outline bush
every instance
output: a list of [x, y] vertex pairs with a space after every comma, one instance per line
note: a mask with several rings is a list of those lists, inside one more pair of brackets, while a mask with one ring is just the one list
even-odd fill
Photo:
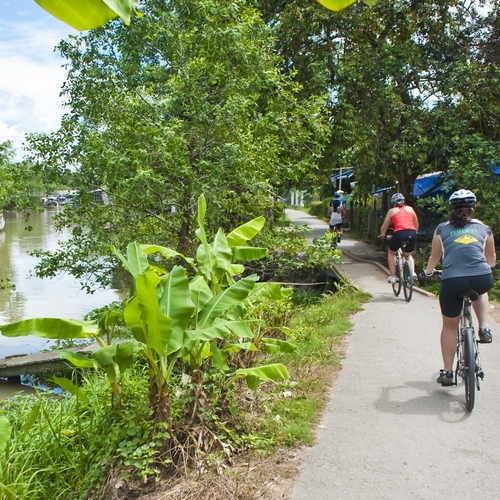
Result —
[[321, 202], [315, 202], [311, 203], [309, 211], [310, 214], [322, 219], [326, 219], [327, 217], [328, 209], [330, 201], [330, 199], [326, 199]]

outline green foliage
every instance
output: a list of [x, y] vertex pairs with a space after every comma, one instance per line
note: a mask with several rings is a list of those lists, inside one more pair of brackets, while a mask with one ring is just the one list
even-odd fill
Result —
[[85, 398], [72, 396], [56, 397], [50, 393], [33, 396], [17, 395], [0, 402], [1, 419], [10, 421], [11, 435], [3, 452], [0, 452], [0, 485], [1, 497], [10, 500], [17, 498], [32, 500], [43, 498], [84, 500], [89, 487], [103, 481], [111, 467], [116, 466], [119, 443], [129, 438], [127, 428], [144, 428], [143, 440], [138, 446], [148, 442], [153, 433], [147, 397], [147, 380], [139, 367], [129, 373], [135, 382], [125, 385], [123, 405], [118, 409], [113, 409], [109, 403], [107, 382], [99, 376], [83, 377], [80, 388]]
[[[361, 303], [369, 299], [366, 294], [353, 290], [347, 283], [338, 293], [326, 295], [315, 305], [294, 306], [291, 320], [289, 337], [298, 348], [290, 353], [281, 353], [276, 356], [289, 367], [291, 376], [282, 386], [266, 386], [266, 398], [250, 400], [248, 410], [242, 411], [238, 414], [247, 433], [241, 437], [249, 448], [263, 452], [271, 447], [293, 446], [313, 444], [315, 429], [327, 400], [326, 394], [331, 380], [331, 366], [339, 365], [341, 356], [337, 347], [344, 336], [353, 328], [348, 316], [361, 309]], [[322, 368], [326, 369], [326, 377], [321, 372]], [[266, 436], [266, 440], [262, 441], [262, 436]], [[259, 411], [265, 411], [264, 416]]]
[[327, 231], [325, 225], [325, 235], [314, 239], [310, 246], [304, 236], [311, 231], [305, 226], [292, 226], [284, 228], [277, 228], [272, 232], [264, 232], [256, 239], [256, 243], [271, 249], [268, 256], [259, 262], [251, 262], [247, 268], [259, 273], [265, 280], [276, 277], [285, 280], [289, 279], [294, 273], [304, 269], [323, 268], [329, 267], [332, 262], [341, 262], [343, 252], [333, 248], [334, 233]]
[[[272, 381], [289, 377], [286, 368], [280, 364], [231, 369], [228, 363], [232, 351], [257, 349], [250, 323], [244, 316], [246, 309], [253, 302], [268, 299], [281, 299], [291, 294], [292, 289], [283, 289], [276, 283], [255, 284], [259, 277], [252, 275], [237, 279], [244, 269], [240, 262], [250, 259], [263, 257], [267, 252], [264, 248], [250, 247], [245, 244], [260, 232], [265, 222], [263, 217], [256, 218], [236, 228], [226, 235], [220, 229], [211, 243], [207, 239], [204, 222], [207, 208], [204, 196], [200, 196], [198, 203], [198, 228], [196, 235], [200, 242], [195, 260], [163, 246], [128, 244], [126, 256], [113, 247], [113, 251], [132, 276], [130, 298], [122, 304], [105, 308], [96, 317], [97, 323], [49, 318], [31, 319], [1, 326], [3, 335], [12, 337], [33, 334], [46, 338], [61, 339], [94, 337], [102, 348], [92, 353], [92, 361], [81, 355], [67, 352], [62, 356], [79, 368], [101, 368], [106, 371], [112, 390], [112, 400], [116, 401], [120, 393], [119, 378], [139, 354], [146, 358], [150, 371], [150, 404], [155, 410], [155, 420], [159, 423], [166, 422], [171, 429], [171, 379], [174, 368], [178, 362], [183, 362], [183, 372], [190, 373], [194, 383], [202, 387], [207, 371], [212, 367], [228, 375], [227, 386], [244, 377], [249, 387], [256, 390], [261, 380]], [[268, 352], [291, 351], [294, 347], [288, 342], [265, 339], [259, 334], [258, 341]], [[186, 268], [178, 265], [168, 270], [157, 261], [150, 264], [147, 256], [159, 253], [163, 259], [183, 258]], [[123, 322], [136, 340], [113, 343], [114, 329]], [[54, 378], [64, 389], [80, 398], [84, 397], [78, 387], [65, 379]], [[186, 267], [191, 267], [191, 276], [187, 273]]]
[[331, 199], [330, 198], [326, 199], [325, 199], [321, 202], [314, 202], [310, 204], [309, 209], [309, 213], [321, 219], [326, 220], [328, 219], [327, 215], [330, 201]]
[[[327, 92], [304, 98], [301, 86], [279, 71], [280, 61], [275, 54], [271, 27], [266, 24], [254, 7], [240, 1], [188, 0], [152, 1], [145, 3], [145, 17], [135, 20], [129, 28], [117, 23], [62, 42], [60, 48], [68, 63], [68, 78], [63, 90], [69, 110], [58, 132], [48, 135], [32, 135], [29, 139], [33, 158], [44, 172], [73, 166], [81, 194], [80, 205], [58, 215], [59, 224], [72, 229], [72, 238], [56, 251], [37, 254], [41, 259], [36, 272], [41, 276], [53, 276], [62, 268], [83, 281], [89, 276], [105, 285], [110, 279], [109, 266], [117, 267], [109, 251], [109, 245], [124, 249], [130, 241], [145, 242], [175, 249], [181, 253], [192, 253], [196, 220], [196, 199], [204, 191], [210, 209], [206, 215], [206, 229], [211, 238], [220, 226], [227, 234], [235, 227], [264, 213], [271, 218], [275, 204], [272, 195], [313, 177], [328, 127], [320, 112]], [[89, 192], [103, 186], [113, 202], [107, 205], [96, 203]]]

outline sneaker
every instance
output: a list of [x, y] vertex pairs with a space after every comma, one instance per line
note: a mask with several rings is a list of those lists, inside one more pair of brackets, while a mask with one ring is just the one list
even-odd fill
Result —
[[443, 386], [450, 386], [454, 385], [453, 375], [453, 371], [440, 370], [440, 374], [438, 378], [437, 379], [437, 383], [439, 383]]
[[478, 342], [481, 343], [491, 343], [492, 341], [492, 336], [491, 332], [489, 328], [480, 328], [479, 331], [479, 338]]
[[388, 282], [392, 284], [398, 283], [397, 282], [397, 278], [393, 276], [389, 276], [387, 279]]

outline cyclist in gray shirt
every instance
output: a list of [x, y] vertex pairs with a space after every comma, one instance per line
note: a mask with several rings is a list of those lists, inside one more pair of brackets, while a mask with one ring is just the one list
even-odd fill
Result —
[[479, 293], [479, 298], [472, 303], [479, 323], [479, 343], [492, 343], [491, 332], [487, 325], [488, 315], [488, 290], [493, 287], [493, 277], [491, 269], [496, 263], [495, 245], [491, 229], [480, 221], [472, 218], [477, 197], [471, 191], [462, 189], [453, 193], [449, 200], [451, 211], [448, 222], [438, 225], [433, 237], [431, 254], [425, 272], [429, 277], [442, 257], [442, 278], [439, 299], [443, 322], [441, 334], [441, 347], [444, 367], [440, 372], [437, 382], [445, 386], [453, 385], [453, 374], [452, 370], [456, 347], [456, 335], [462, 308], [462, 298], [457, 296], [462, 292], [471, 289]]

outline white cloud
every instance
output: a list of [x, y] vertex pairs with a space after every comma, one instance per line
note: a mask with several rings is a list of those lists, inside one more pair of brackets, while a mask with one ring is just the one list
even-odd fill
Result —
[[49, 132], [57, 129], [64, 111], [62, 107], [63, 99], [59, 96], [62, 85], [66, 78], [66, 70], [61, 67], [64, 62], [59, 53], [54, 51], [54, 47], [68, 32], [67, 27], [48, 26], [42, 22], [8, 22], [0, 21], [0, 142], [12, 140], [17, 151], [16, 159], [20, 159], [22, 155], [21, 145], [27, 132]]

